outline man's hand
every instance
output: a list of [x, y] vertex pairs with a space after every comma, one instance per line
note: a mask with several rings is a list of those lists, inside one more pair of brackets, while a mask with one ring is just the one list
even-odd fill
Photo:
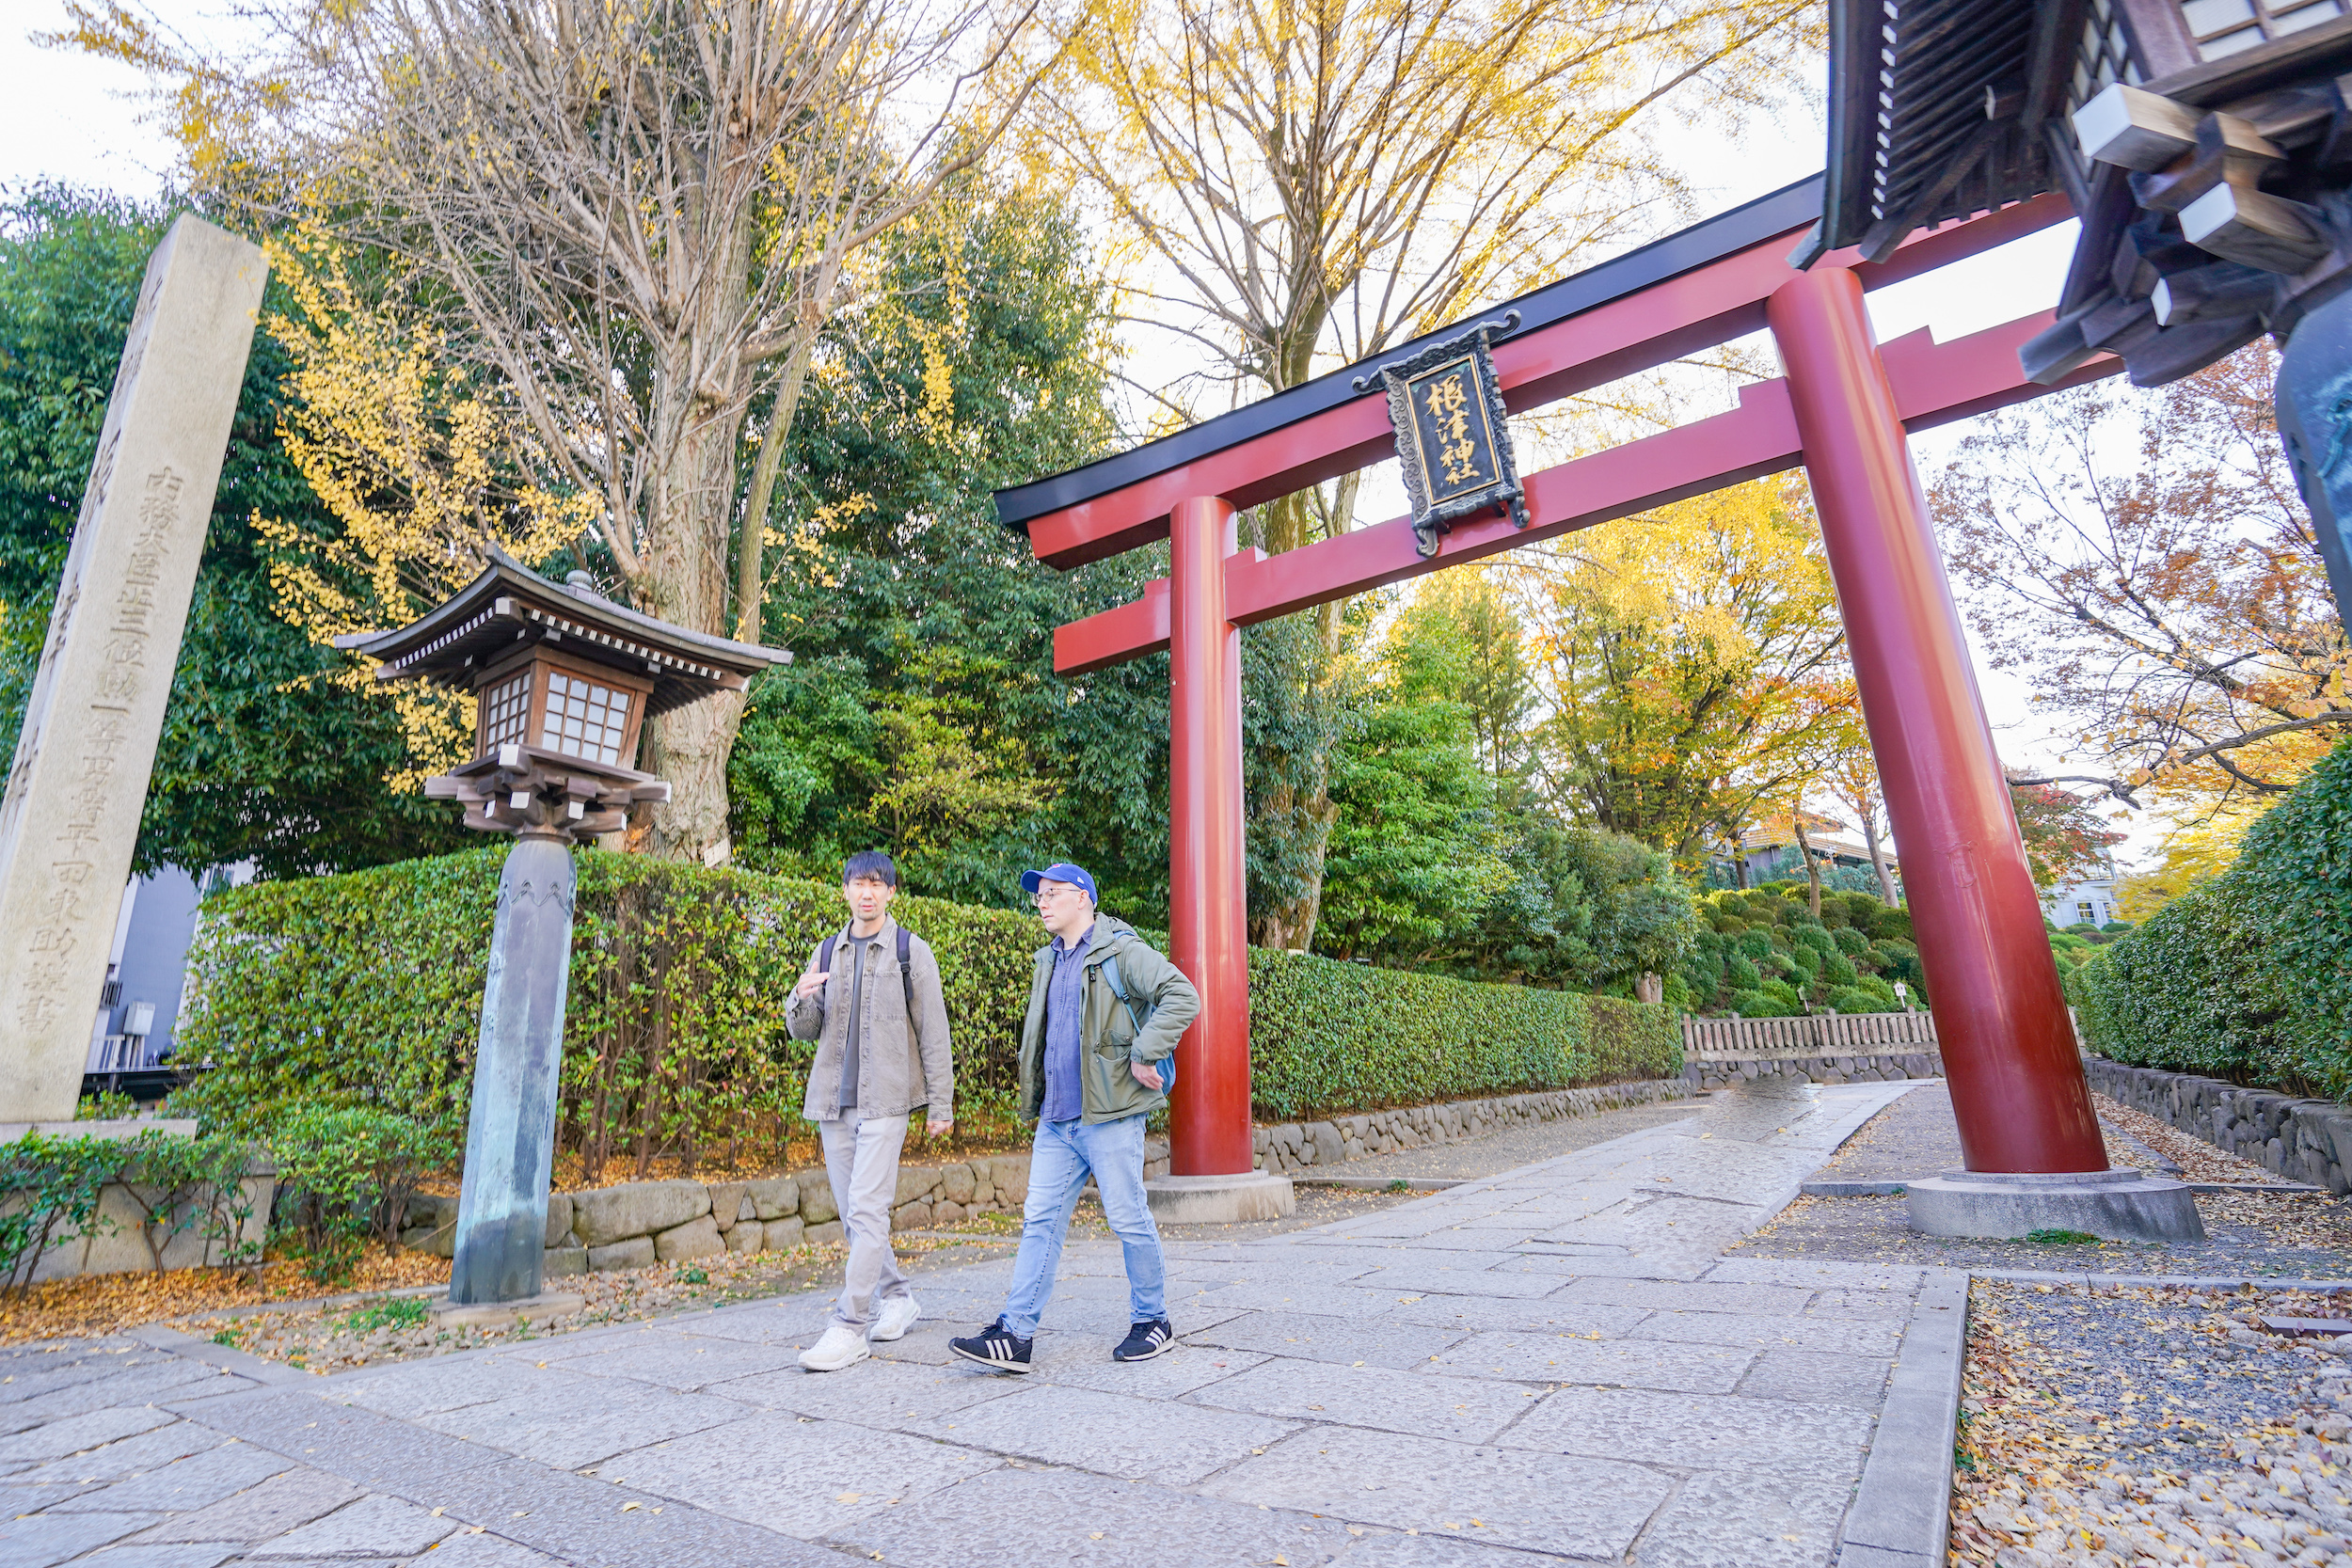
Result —
[[803, 974], [796, 986], [793, 994], [797, 998], [805, 998], [822, 988], [830, 977], [825, 972], [813, 970]]
[[946, 1133], [953, 1126], [953, 1118], [944, 1119], [932, 1118], [926, 1121], [926, 1135], [930, 1137], [938, 1137]]
[[1131, 1063], [1131, 1072], [1136, 1081], [1149, 1089], [1157, 1092], [1162, 1088], [1162, 1078], [1156, 1067], [1139, 1063]]

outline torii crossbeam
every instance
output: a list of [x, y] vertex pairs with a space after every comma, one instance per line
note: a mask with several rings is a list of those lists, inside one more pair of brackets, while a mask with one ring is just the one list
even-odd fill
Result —
[[[1877, 264], [1843, 250], [1796, 271], [1788, 255], [1822, 210], [1818, 176], [1513, 301], [1523, 325], [1493, 349], [1507, 405], [1521, 412], [1766, 327], [1774, 336], [1785, 375], [1743, 388], [1737, 409], [1529, 475], [1527, 530], [1500, 517], [1460, 525], [1424, 560], [1404, 517], [1271, 557], [1236, 547], [1235, 512], [1390, 457], [1393, 436], [1376, 375], [1359, 394], [1353, 366], [1101, 462], [996, 495], [1002, 520], [1026, 531], [1039, 560], [1066, 568], [1169, 537], [1172, 573], [1132, 603], [1057, 628], [1056, 669], [1071, 674], [1171, 650], [1171, 957], [1201, 990], [1204, 1009], [1183, 1044], [1172, 1114], [1172, 1171], [1181, 1177], [1243, 1177], [1252, 1169], [1238, 627], [1801, 465], [1808, 471], [1905, 879], [1968, 1170], [2013, 1173], [2104, 1172], [2107, 1164], [2031, 879], [1905, 434], [2054, 391], [2025, 378], [2016, 350], [2053, 321], [2048, 310], [1945, 344], [1924, 331], [1878, 346], [1865, 312], [1864, 291], [1923, 274], [2072, 216], [2059, 193], [1918, 233]], [[2104, 356], [2079, 367], [2061, 386], [2115, 373], [2121, 363]]]

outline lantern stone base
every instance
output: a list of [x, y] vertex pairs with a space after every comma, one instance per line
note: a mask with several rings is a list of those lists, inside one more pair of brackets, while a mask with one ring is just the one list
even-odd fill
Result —
[[537, 1295], [509, 1302], [459, 1305], [451, 1303], [446, 1296], [432, 1297], [426, 1305], [437, 1324], [450, 1327], [511, 1325], [518, 1320], [535, 1323], [558, 1319], [580, 1310], [585, 1305], [585, 1296], [578, 1292], [545, 1291]]
[[2122, 1167], [2097, 1172], [2052, 1173], [1999, 1173], [1950, 1170], [1939, 1177], [1908, 1183], [1905, 1190], [1910, 1227], [1925, 1234], [1956, 1237], [2021, 1239], [2041, 1231], [2074, 1231], [2107, 1240], [2171, 1242], [2202, 1240], [2205, 1234], [2187, 1184]]
[[1261, 1221], [1286, 1216], [1295, 1211], [1295, 1198], [1291, 1180], [1285, 1177], [1252, 1171], [1225, 1175], [1159, 1177], [1145, 1182], [1148, 1203], [1156, 1221], [1162, 1224], [1232, 1223]]

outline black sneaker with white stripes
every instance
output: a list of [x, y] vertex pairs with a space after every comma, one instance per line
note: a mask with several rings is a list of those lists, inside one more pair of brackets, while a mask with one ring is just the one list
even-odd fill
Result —
[[1031, 1370], [1030, 1359], [1033, 1340], [1014, 1336], [1006, 1326], [1001, 1317], [975, 1337], [951, 1338], [948, 1346], [954, 1354], [993, 1370], [1025, 1374]]
[[1171, 1324], [1164, 1319], [1134, 1323], [1127, 1337], [1113, 1352], [1114, 1360], [1120, 1362], [1135, 1362], [1152, 1358], [1173, 1349], [1175, 1342]]

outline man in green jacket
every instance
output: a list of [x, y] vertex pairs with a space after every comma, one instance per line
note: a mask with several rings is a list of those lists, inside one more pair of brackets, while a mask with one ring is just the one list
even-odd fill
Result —
[[1019, 1055], [1023, 1115], [1037, 1123], [1021, 1243], [1005, 1311], [977, 1337], [950, 1340], [954, 1354], [993, 1370], [1026, 1373], [1038, 1323], [1051, 1293], [1069, 1221], [1089, 1174], [1096, 1183], [1107, 1223], [1122, 1244], [1131, 1294], [1131, 1330], [1112, 1356], [1121, 1362], [1147, 1360], [1173, 1347], [1174, 1336], [1165, 1313], [1165, 1261], [1143, 1184], [1145, 1122], [1171, 1085], [1177, 1042], [1200, 1010], [1199, 993], [1180, 971], [1121, 922], [1097, 913], [1094, 879], [1074, 864], [1061, 862], [1021, 879], [1053, 941], [1037, 954]]

